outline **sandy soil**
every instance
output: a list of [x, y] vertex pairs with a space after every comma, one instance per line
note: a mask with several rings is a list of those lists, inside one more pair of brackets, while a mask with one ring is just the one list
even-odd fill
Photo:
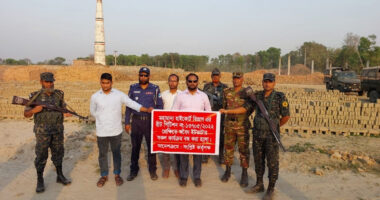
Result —
[[[145, 159], [140, 159], [140, 172], [137, 178], [131, 182], [126, 182], [120, 187], [116, 187], [112, 176], [103, 188], [96, 188], [96, 182], [99, 177], [99, 171], [97, 157], [98, 152], [95, 134], [93, 126], [73, 123], [65, 123], [65, 147], [64, 170], [65, 175], [73, 180], [71, 186], [63, 186], [55, 182], [55, 169], [49, 159], [45, 172], [45, 181], [46, 191], [41, 194], [35, 194], [36, 175], [33, 163], [35, 139], [32, 131], [33, 123], [29, 121], [18, 121], [2, 120], [0, 124], [0, 199], [138, 199], [261, 199], [264, 194], [246, 194], [239, 184], [241, 170], [238, 163], [238, 154], [235, 154], [235, 162], [233, 166], [233, 175], [228, 183], [223, 183], [219, 180], [223, 173], [224, 167], [212, 160], [207, 164], [203, 165], [202, 174], [203, 186], [196, 189], [190, 179], [186, 188], [181, 188], [172, 172], [167, 180], [161, 177], [162, 170], [159, 163], [158, 168], [159, 179], [155, 181], [150, 180]], [[283, 141], [288, 148], [298, 144], [310, 147], [303, 152], [294, 152], [281, 153], [280, 170], [280, 176], [277, 186], [276, 195], [277, 199], [380, 199], [380, 193], [379, 162], [380, 158], [379, 145], [379, 138], [360, 137], [318, 136], [305, 137], [293, 136], [284, 136]], [[352, 152], [350, 151], [361, 152], [376, 160], [375, 165], [369, 166], [362, 164], [359, 172], [352, 167], [344, 168], [346, 161], [333, 160], [327, 153], [319, 153], [314, 150], [319, 148]], [[131, 144], [129, 135], [124, 134], [122, 149], [123, 158], [122, 169], [122, 177], [126, 178], [129, 172], [129, 165]], [[253, 167], [249, 167], [249, 187], [255, 184], [255, 175]], [[321, 167], [322, 175], [316, 175], [313, 170], [317, 167]], [[250, 165], [253, 166], [252, 155]]]

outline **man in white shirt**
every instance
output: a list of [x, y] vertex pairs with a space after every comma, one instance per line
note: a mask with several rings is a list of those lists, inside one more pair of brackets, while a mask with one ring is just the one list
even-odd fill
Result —
[[[208, 98], [206, 94], [198, 89], [198, 77], [195, 73], [191, 73], [186, 76], [187, 89], [179, 94], [178, 94], [174, 101], [173, 105], [172, 110], [195, 111], [211, 111], [211, 106]], [[180, 158], [180, 169], [179, 167], [180, 176], [179, 185], [182, 187], [186, 187], [189, 174], [189, 154], [183, 154], [179, 156]], [[196, 187], [201, 187], [202, 183], [200, 178], [201, 174], [201, 165], [202, 155], [193, 155], [193, 173], [194, 183]]]
[[[181, 92], [182, 91], [178, 90], [179, 76], [175, 74], [171, 74], [170, 76], [169, 74], [168, 80], [169, 90], [167, 90], [162, 93], [162, 97], [164, 106], [164, 110], [171, 110], [174, 100], [177, 95], [177, 94]], [[164, 178], [168, 178], [169, 176], [170, 168], [171, 164], [170, 162], [171, 158], [171, 154], [162, 154], [163, 179]], [[173, 169], [176, 177], [178, 178], [179, 176], [178, 168], [179, 166], [179, 158], [177, 154], [172, 154], [173, 164], [174, 162]]]
[[145, 108], [136, 102], [131, 100], [127, 95], [120, 91], [112, 88], [112, 75], [108, 73], [102, 73], [100, 80], [100, 84], [102, 89], [93, 94], [91, 98], [90, 109], [91, 115], [95, 117], [96, 121], [96, 132], [99, 151], [99, 162], [101, 177], [97, 183], [97, 187], [102, 187], [108, 179], [108, 150], [110, 145], [113, 156], [114, 172], [116, 185], [119, 186], [123, 184], [123, 180], [120, 176], [121, 170], [121, 154], [120, 150], [121, 144], [121, 138], [123, 130], [121, 118], [122, 116], [122, 106], [123, 104], [137, 111], [146, 112], [151, 112], [153, 108]]

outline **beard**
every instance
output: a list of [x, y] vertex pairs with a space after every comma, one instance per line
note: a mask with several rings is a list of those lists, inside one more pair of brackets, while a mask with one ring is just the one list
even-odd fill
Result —
[[188, 86], [188, 90], [190, 91], [194, 91], [197, 90], [197, 86]]
[[45, 93], [53, 93], [54, 91], [54, 86], [50, 87], [52, 88], [42, 88], [42, 92]]
[[149, 80], [145, 81], [139, 80], [139, 84], [140, 84], [144, 85], [149, 83]]

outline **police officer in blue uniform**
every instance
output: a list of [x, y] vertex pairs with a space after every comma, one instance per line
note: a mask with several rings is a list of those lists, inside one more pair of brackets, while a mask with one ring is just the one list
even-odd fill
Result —
[[[131, 138], [132, 142], [132, 149], [130, 170], [130, 174], [127, 178], [127, 181], [131, 181], [137, 176], [139, 169], [138, 163], [141, 146], [143, 137], [145, 137], [146, 142], [148, 147], [148, 160], [149, 170], [150, 176], [153, 181], [159, 179], [156, 173], [157, 167], [156, 154], [151, 154], [151, 113], [137, 112], [127, 107], [125, 115], [125, 129], [128, 134], [132, 128]], [[150, 71], [148, 67], [142, 67], [139, 71], [139, 83], [134, 84], [130, 86], [129, 94], [128, 94], [130, 98], [143, 106], [147, 108], [163, 109], [163, 103], [161, 95], [159, 86], [149, 83]]]

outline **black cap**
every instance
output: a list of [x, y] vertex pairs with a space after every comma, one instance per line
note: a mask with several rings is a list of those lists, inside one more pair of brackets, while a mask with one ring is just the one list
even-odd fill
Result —
[[271, 73], [265, 73], [263, 76], [263, 80], [266, 81], [264, 80], [269, 80], [273, 82], [274, 80], [275, 82], [275, 74]]
[[44, 72], [40, 74], [40, 79], [44, 81], [53, 82], [55, 81], [53, 73], [49, 72]]
[[211, 75], [220, 75], [220, 70], [218, 68], [214, 68], [212, 71]]
[[239, 78], [243, 77], [244, 73], [239, 71], [235, 71], [237, 72], [233, 72], [233, 78]]
[[139, 73], [143, 73], [144, 72], [148, 74], [149, 76], [150, 72], [150, 69], [146, 67], [142, 67], [141, 69], [140, 67]]

